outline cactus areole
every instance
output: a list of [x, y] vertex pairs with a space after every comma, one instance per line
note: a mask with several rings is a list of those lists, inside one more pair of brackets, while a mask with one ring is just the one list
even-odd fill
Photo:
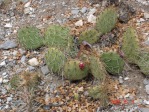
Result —
[[79, 67], [82, 71], [85, 67], [85, 64], [82, 62], [79, 63]]

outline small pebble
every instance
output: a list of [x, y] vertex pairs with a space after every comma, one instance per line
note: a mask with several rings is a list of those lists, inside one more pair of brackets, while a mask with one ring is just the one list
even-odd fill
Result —
[[10, 81], [7, 79], [3, 79], [3, 83], [6, 83]]
[[76, 22], [75, 25], [76, 26], [83, 26], [83, 22], [84, 21], [80, 20]]
[[6, 62], [4, 61], [0, 63], [0, 66], [5, 66], [6, 64]]
[[34, 66], [38, 66], [39, 64], [38, 60], [36, 59], [38, 58], [33, 58], [28, 61], [29, 65]]
[[88, 16], [87, 19], [89, 23], [94, 23], [92, 24], [96, 23], [96, 16], [95, 16], [91, 14], [91, 15]]
[[86, 13], [87, 11], [87, 7], [83, 7], [81, 10], [82, 13]]
[[78, 15], [79, 11], [78, 9], [74, 9], [70, 12], [74, 15]]
[[7, 28], [11, 28], [12, 26], [12, 24], [10, 23], [6, 23], [4, 27]]
[[144, 13], [144, 17], [145, 19], [149, 19], [149, 13]]
[[12, 97], [7, 97], [7, 102], [10, 102], [12, 99]]

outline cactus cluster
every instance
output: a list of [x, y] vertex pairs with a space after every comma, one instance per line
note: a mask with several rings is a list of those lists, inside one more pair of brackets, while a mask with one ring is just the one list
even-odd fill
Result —
[[115, 75], [119, 75], [123, 70], [124, 66], [124, 62], [122, 58], [116, 53], [112, 52], [107, 52], [109, 53], [103, 53], [101, 56], [101, 60], [105, 63], [105, 67], [107, 71], [111, 74]]
[[123, 50], [125, 57], [126, 57], [128, 62], [131, 63], [136, 63], [138, 59], [138, 55], [139, 47], [137, 40], [137, 36], [136, 31], [132, 28], [130, 27], [126, 29], [126, 31], [123, 35], [122, 52]]
[[89, 30], [87, 30], [81, 33], [80, 37], [79, 38], [79, 44], [83, 42], [83, 41], [87, 41], [88, 43], [93, 44], [96, 42], [97, 42], [97, 41], [99, 37], [99, 35], [97, 31], [93, 29]]
[[70, 30], [67, 28], [62, 26], [56, 25], [52, 25], [48, 27], [45, 33], [45, 44], [51, 47], [54, 47], [59, 48], [63, 50], [70, 47], [72, 43], [72, 39], [70, 35]]
[[103, 81], [104, 80], [107, 73], [106, 72], [105, 67], [104, 67], [102, 62], [100, 61], [99, 57], [94, 56], [90, 56], [89, 58], [90, 62], [90, 67], [89, 65], [92, 75], [99, 80]]
[[107, 8], [109, 9], [104, 9], [106, 10], [102, 12], [102, 15], [101, 13], [97, 19], [96, 26], [97, 31], [101, 33], [101, 34], [105, 34], [109, 32], [115, 27], [117, 20], [117, 12], [115, 8], [111, 7]]
[[20, 29], [18, 32], [18, 40], [19, 42], [25, 49], [30, 50], [36, 49], [42, 46], [43, 44], [43, 40], [40, 35], [39, 29], [37, 29], [37, 28], [33, 26], [28, 26], [30, 27], [25, 27]]
[[64, 53], [57, 48], [56, 48], [52, 47], [54, 48], [49, 48], [48, 52], [45, 54], [45, 60], [48, 67], [51, 71], [52, 72], [57, 74], [61, 73], [62, 68], [64, 65], [66, 59]]
[[67, 60], [67, 61], [64, 66], [64, 76], [67, 80], [68, 79], [72, 81], [76, 80], [80, 80], [84, 78], [88, 75], [89, 70], [88, 65], [87, 65], [79, 60], [75, 59], [71, 59]]

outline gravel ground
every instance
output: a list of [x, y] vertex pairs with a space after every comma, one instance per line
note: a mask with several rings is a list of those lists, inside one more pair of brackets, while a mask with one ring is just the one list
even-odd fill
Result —
[[[50, 90], [54, 90], [58, 85], [62, 85], [65, 81], [60, 77], [55, 76], [50, 74], [48, 69], [44, 61], [44, 55], [47, 50], [47, 47], [43, 47], [38, 50], [34, 51], [27, 51], [22, 48], [17, 41], [17, 30], [24, 26], [33, 25], [40, 29], [43, 33], [47, 27], [52, 24], [57, 24], [66, 25], [73, 29], [79, 26], [84, 26], [83, 30], [94, 25], [95, 21], [93, 18], [97, 16], [107, 5], [106, 1], [99, 0], [94, 3], [94, 0], [90, 1], [84, 0], [22, 0], [16, 1], [18, 0], [13, 0], [10, 2], [7, 0], [2, 3], [3, 0], [0, 0], [0, 60], [0, 110], [5, 111], [16, 110], [16, 112], [27, 112], [27, 110], [22, 111], [24, 107], [18, 106], [24, 103], [21, 99], [16, 91], [12, 91], [9, 82], [11, 77], [24, 71], [39, 71], [42, 75], [43, 79], [40, 84], [41, 88], [46, 89], [48, 86]], [[115, 79], [121, 81], [122, 85], [128, 87], [137, 88], [137, 92], [135, 98], [135, 105], [123, 106], [125, 107], [119, 106], [113, 106], [111, 112], [113, 112], [114, 109], [120, 112], [133, 112], [133, 108], [135, 112], [149, 112], [149, 109], [145, 108], [149, 106], [149, 101], [148, 97], [149, 91], [149, 79], [143, 76], [137, 69], [132, 67], [134, 71], [126, 71], [122, 76]], [[136, 22], [137, 30], [143, 39], [142, 43], [147, 43], [145, 47], [148, 47], [149, 29], [149, 0], [131, 0], [127, 2], [130, 3], [137, 12], [141, 12], [141, 16], [134, 18]], [[138, 107], [139, 103], [145, 105], [145, 107]], [[90, 19], [88, 19], [90, 15], [94, 16]], [[32, 59], [34, 63], [29, 63]], [[36, 66], [32, 65], [36, 62]], [[98, 111], [100, 112], [100, 109], [95, 109]], [[89, 23], [89, 27], [87, 24], [85, 23]], [[129, 98], [132, 95], [128, 95]]]

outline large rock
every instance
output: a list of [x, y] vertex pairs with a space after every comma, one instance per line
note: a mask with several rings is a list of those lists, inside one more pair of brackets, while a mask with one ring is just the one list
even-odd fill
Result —
[[50, 72], [48, 68], [48, 66], [45, 66], [41, 67], [41, 70], [44, 75], [46, 75]]
[[146, 85], [145, 88], [147, 94], [149, 94], [149, 85]]
[[145, 19], [149, 19], [149, 13], [144, 13], [144, 17]]
[[15, 41], [11, 40], [7, 40], [7, 41], [0, 45], [0, 49], [5, 49], [5, 50], [17, 47], [17, 45]]

